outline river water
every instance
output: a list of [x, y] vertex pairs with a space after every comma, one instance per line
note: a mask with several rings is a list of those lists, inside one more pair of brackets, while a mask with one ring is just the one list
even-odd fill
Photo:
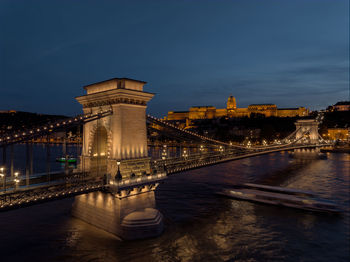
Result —
[[[12, 211], [0, 213], [0, 261], [136, 261], [328, 261], [348, 261], [350, 257], [349, 249], [350, 237], [349, 217], [350, 154], [328, 154], [327, 160], [301, 161], [290, 158], [286, 152], [281, 152], [262, 156], [234, 161], [172, 175], [158, 187], [155, 194], [158, 209], [164, 214], [165, 230], [161, 236], [153, 239], [133, 241], [123, 241], [112, 235], [72, 217], [69, 212], [74, 199], [60, 200]], [[238, 182], [253, 182], [316, 191], [321, 197], [333, 200], [347, 211], [342, 216], [333, 216], [308, 212], [229, 199], [216, 195], [215, 192]]]

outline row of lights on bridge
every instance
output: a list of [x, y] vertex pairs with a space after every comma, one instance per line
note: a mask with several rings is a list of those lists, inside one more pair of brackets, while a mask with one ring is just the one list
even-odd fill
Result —
[[[6, 190], [6, 174], [5, 169], [4, 167], [0, 167], [0, 176], [2, 180], [3, 184], [3, 189], [5, 193]], [[18, 185], [20, 181], [19, 176], [19, 172], [14, 172], [14, 176], [13, 181], [15, 184], [15, 188], [13, 189], [17, 190], [18, 189]]]
[[[168, 154], [167, 149], [167, 145], [163, 145], [163, 147], [161, 155], [162, 160], [165, 160], [167, 158]], [[184, 149], [181, 156], [185, 158], [186, 158], [190, 155], [189, 154], [188, 150]], [[203, 145], [200, 145], [199, 149], [200, 153], [204, 152], [205, 149]], [[220, 146], [219, 149], [220, 152], [224, 152], [224, 147], [222, 146]]]
[[[73, 120], [71, 119], [56, 123], [49, 126], [44, 126], [42, 129], [38, 128], [35, 130], [31, 130], [27, 132], [23, 132], [22, 134], [16, 134], [15, 133], [14, 138], [17, 138], [22, 135], [23, 136], [30, 135], [41, 131], [46, 130], [49, 128], [59, 127], [59, 126], [63, 125], [63, 126], [74, 121], [76, 122], [85, 118], [88, 118], [96, 116], [100, 114], [107, 113], [111, 111], [112, 110], [108, 110], [106, 111], [102, 111], [99, 113], [91, 114], [87, 114], [79, 117], [75, 117]], [[7, 136], [6, 139], [2, 138], [0, 138], [0, 142], [7, 140], [9, 140], [12, 138], [9, 136]]]

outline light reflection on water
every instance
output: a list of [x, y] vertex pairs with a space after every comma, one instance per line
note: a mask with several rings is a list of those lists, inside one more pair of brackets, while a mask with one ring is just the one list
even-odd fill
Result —
[[333, 199], [344, 207], [349, 207], [349, 180], [350, 160], [347, 154], [330, 154], [328, 160], [304, 161], [291, 160], [287, 154], [276, 153], [259, 157], [244, 159], [170, 176], [156, 191], [157, 207], [164, 214], [165, 224], [165, 232], [158, 238], [136, 241], [121, 241], [113, 235], [106, 233], [70, 216], [71, 199], [53, 202], [0, 214], [1, 235], [0, 240], [1, 261], [179, 261], [347, 261], [349, 257], [349, 210], [341, 217], [314, 214], [302, 211], [228, 199], [214, 195], [217, 191], [227, 186], [240, 182], [256, 182], [315, 191], [323, 197]]

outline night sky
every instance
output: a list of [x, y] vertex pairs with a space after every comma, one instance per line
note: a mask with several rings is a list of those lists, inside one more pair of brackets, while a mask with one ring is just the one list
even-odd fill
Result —
[[342, 100], [349, 100], [349, 2], [344, 0], [283, 0], [182, 1], [178, 0], [140, 1], [29, 1], [8, 1], [0, 0], [0, 110], [11, 109], [41, 113], [75, 115], [81, 113], [81, 107], [73, 98], [84, 93], [82, 86], [115, 77], [126, 77], [146, 81], [145, 91], [157, 93], [148, 106], [148, 112], [157, 116], [164, 116], [169, 110], [188, 110], [189, 106], [212, 105], [221, 108], [226, 106], [227, 97], [231, 94], [237, 98], [238, 108], [255, 103], [275, 103], [279, 107], [307, 106], [311, 109], [321, 109]]

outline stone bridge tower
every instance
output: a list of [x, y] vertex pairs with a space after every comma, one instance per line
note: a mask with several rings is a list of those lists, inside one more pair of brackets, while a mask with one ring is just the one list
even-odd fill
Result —
[[75, 98], [83, 107], [84, 114], [97, 112], [112, 109], [112, 114], [101, 119], [89, 122], [84, 125], [82, 157], [81, 158], [81, 167], [94, 175], [101, 176], [107, 173], [114, 177], [117, 171], [119, 164], [121, 173], [123, 177], [128, 177], [132, 175], [138, 176], [146, 173], [150, 173], [150, 162], [148, 157], [147, 142], [146, 117], [146, 111], [147, 103], [155, 94], [143, 92], [143, 87], [146, 82], [125, 78], [116, 78], [85, 86], [86, 94]]
[[317, 144], [319, 140], [318, 125], [318, 124], [317, 120], [313, 119], [302, 119], [304, 120], [299, 120], [295, 123], [297, 132], [296, 133], [296, 140], [299, 140], [298, 143], [304, 143], [303, 138], [305, 138], [308, 142], [313, 144]]
[[[111, 175], [113, 182], [119, 167], [123, 178], [138, 176], [150, 173], [150, 161], [147, 150], [146, 108], [148, 101], [155, 95], [143, 91], [144, 82], [125, 78], [115, 78], [109, 80], [85, 86], [86, 94], [75, 99], [82, 105], [85, 114], [102, 111], [113, 110], [110, 115], [84, 124], [83, 147], [81, 161], [81, 167], [89, 172], [91, 176], [103, 176], [107, 173]], [[76, 196], [72, 210], [74, 216], [102, 229], [125, 239], [135, 239], [156, 236], [163, 231], [163, 215], [156, 209], [154, 192], [155, 186], [144, 186], [140, 187], [136, 186], [123, 190], [135, 193], [123, 195], [116, 191], [104, 192], [92, 192], [88, 194]]]

